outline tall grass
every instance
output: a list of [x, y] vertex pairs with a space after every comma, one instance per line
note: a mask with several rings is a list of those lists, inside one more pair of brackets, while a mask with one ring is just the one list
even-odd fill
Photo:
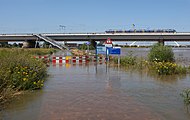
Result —
[[[125, 56], [120, 58], [120, 64], [123, 66], [132, 66], [136, 64], [137, 63], [137, 59], [136, 56], [132, 56], [134, 55], [130, 52]], [[113, 58], [112, 57], [111, 62], [112, 60], [113, 59], [114, 65], [115, 64], [119, 63], [118, 62], [118, 58], [115, 57]]]
[[40, 50], [33, 50], [35, 51], [28, 49], [30, 50], [20, 49], [0, 49], [0, 103], [3, 103], [9, 99], [13, 96], [14, 96], [15, 92], [26, 90], [33, 90], [42, 88], [43, 86], [44, 81], [47, 74], [46, 67], [42, 60], [37, 60], [33, 58], [33, 55], [37, 53], [44, 54], [49, 53], [47, 52], [43, 52], [48, 50], [42, 50], [42, 53], [40, 53]]

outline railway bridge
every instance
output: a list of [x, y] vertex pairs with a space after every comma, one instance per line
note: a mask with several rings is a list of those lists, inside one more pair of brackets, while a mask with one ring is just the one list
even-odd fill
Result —
[[68, 47], [66, 46], [61, 46], [56, 42], [61, 41], [68, 41], [66, 42], [72, 41], [76, 41], [76, 42], [93, 40], [96, 41], [103, 41], [107, 39], [108, 37], [111, 38], [112, 41], [156, 41], [160, 43], [164, 44], [165, 41], [175, 41], [173, 42], [180, 41], [185, 41], [190, 42], [190, 32], [183, 32], [165, 33], [108, 33], [102, 32], [104, 33], [52, 33], [30, 34], [0, 34], [0, 42], [17, 42], [26, 41], [30, 43], [33, 42], [42, 40], [48, 42], [54, 46], [58, 47], [60, 49], [68, 49]]

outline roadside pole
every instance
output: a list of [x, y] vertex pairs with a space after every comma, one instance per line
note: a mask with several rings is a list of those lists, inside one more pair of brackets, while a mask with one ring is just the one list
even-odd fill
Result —
[[89, 43], [87, 46], [88, 52], [88, 56], [89, 54]]
[[120, 55], [118, 55], [118, 68], [120, 65]]
[[89, 47], [91, 43], [89, 42], [86, 43], [87, 47], [87, 52], [89, 56]]
[[106, 41], [105, 40], [106, 53], [106, 62], [110, 61], [109, 60], [109, 56], [110, 52], [109, 54], [109, 48], [112, 48], [113, 47], [112, 42], [112, 40], [108, 37]]
[[98, 54], [97, 45], [96, 46], [96, 66], [97, 64]]
[[112, 55], [117, 55], [118, 59], [118, 63], [117, 61], [118, 65], [119, 68], [120, 64], [120, 57], [121, 51], [121, 47], [111, 47], [113, 48], [109, 48], [109, 54]]
[[109, 60], [109, 51], [107, 47], [106, 50], [106, 64]]

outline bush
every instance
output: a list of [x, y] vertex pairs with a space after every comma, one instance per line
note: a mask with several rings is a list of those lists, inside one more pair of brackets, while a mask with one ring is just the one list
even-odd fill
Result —
[[[136, 63], [136, 57], [131, 54], [133, 53], [129, 53], [127, 56], [123, 57], [121, 57], [120, 62], [121, 65], [124, 66], [135, 65]], [[114, 58], [113, 60], [115, 64], [118, 64], [118, 58]]]
[[165, 75], [178, 74], [182, 74], [187, 72], [187, 69], [184, 67], [178, 65], [174, 63], [168, 62], [154, 62], [154, 65], [153, 65], [156, 70], [156, 72], [160, 75]]
[[[81, 45], [79, 49], [82, 50], [87, 50], [88, 49], [88, 45], [84, 43], [84, 44]], [[89, 45], [89, 50], [94, 50], [95, 48], [91, 45]]]
[[33, 53], [29, 51], [25, 50], [17, 49], [2, 49], [4, 50], [0, 50], [0, 94], [0, 104], [5, 101], [9, 99], [14, 93], [15, 92], [25, 90], [32, 90], [39, 89], [43, 87], [44, 80], [47, 74], [46, 68], [46, 64], [44, 64], [42, 60], [38, 60], [33, 58]]
[[148, 57], [149, 61], [154, 62], [154, 61], [159, 62], [174, 62], [174, 54], [171, 47], [165, 46], [164, 46], [161, 44], [155, 44], [151, 49], [148, 55]]
[[[8, 52], [4, 51], [4, 52], [0, 57], [1, 64], [0, 65], [0, 83], [8, 83], [6, 84], [12, 87], [10, 88], [15, 88], [20, 90], [37, 89], [41, 88], [43, 85], [44, 80], [43, 80], [46, 75], [46, 65], [42, 62], [44, 61], [34, 59], [27, 51], [23, 52], [19, 50], [15, 51], [10, 51]], [[12, 59], [13, 57], [14, 55], [14, 59]], [[2, 53], [1, 51], [0, 53]], [[39, 84], [36, 84], [37, 83]]]
[[121, 65], [135, 65], [136, 61], [136, 57], [131, 56], [127, 56], [122, 58], [121, 59], [120, 61]]

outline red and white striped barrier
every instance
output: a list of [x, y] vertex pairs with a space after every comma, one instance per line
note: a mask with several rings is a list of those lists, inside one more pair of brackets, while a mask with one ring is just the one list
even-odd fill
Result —
[[78, 57], [75, 56], [73, 57], [72, 58], [72, 63], [85, 63], [89, 62], [89, 57], [87, 56], [78, 56], [80, 57], [76, 56]]
[[66, 59], [66, 57], [59, 57], [53, 56], [52, 59], [52, 63], [56, 64], [69, 63], [69, 61], [70, 60]]
[[106, 61], [105, 58], [100, 56], [101, 57], [97, 56], [99, 57], [94, 56], [92, 59], [93, 63], [94, 62], [102, 63]]
[[100, 64], [105, 62], [106, 61], [104, 57], [88, 56], [72, 56], [74, 57], [68, 56], [65, 57], [59, 56], [60, 57], [56, 56], [52, 56], [51, 58], [47, 56], [34, 56], [34, 58], [39, 59], [44, 59], [49, 61], [49, 60], [54, 64], [62, 64], [69, 63], [76, 64], [80, 64], [92, 62], [94, 63], [97, 62], [95, 63], [100, 63]]

